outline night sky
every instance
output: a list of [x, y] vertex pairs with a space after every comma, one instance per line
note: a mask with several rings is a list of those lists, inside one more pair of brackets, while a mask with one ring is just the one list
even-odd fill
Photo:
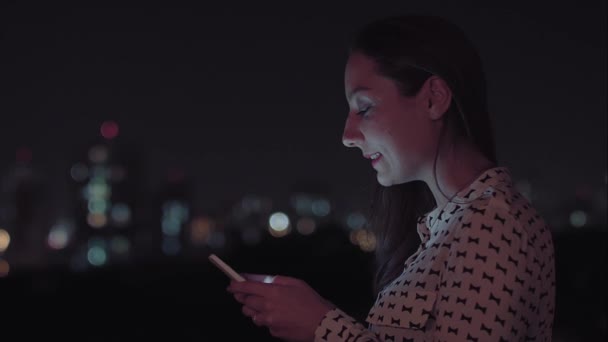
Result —
[[526, 178], [543, 191], [555, 191], [556, 198], [567, 198], [578, 183], [588, 183], [594, 187], [604, 184], [606, 165], [606, 1], [578, 1], [565, 5], [551, 1], [494, 2], [490, 5], [458, 5], [427, 1], [353, 1], [316, 3], [312, 5], [224, 2], [220, 4], [173, 8], [54, 7], [27, 2], [1, 5], [0, 12], [0, 117], [0, 176], [13, 164], [18, 147], [31, 148], [34, 165], [53, 188], [56, 198], [63, 198], [65, 177], [80, 148], [99, 135], [99, 127], [104, 120], [114, 120], [120, 125], [120, 138], [135, 146], [144, 162], [146, 187], [154, 191], [165, 179], [169, 168], [181, 168], [193, 182], [197, 200], [207, 207], [251, 192], [275, 197], [284, 195], [295, 182], [307, 181], [331, 184], [331, 192], [338, 200], [363, 197], [374, 172], [358, 150], [344, 148], [340, 140], [347, 109], [343, 87], [343, 74], [348, 41], [352, 33], [370, 20], [392, 14], [427, 13], [442, 15], [460, 25], [478, 47], [485, 66], [491, 110], [496, 131], [500, 163], [511, 168], [516, 178]]

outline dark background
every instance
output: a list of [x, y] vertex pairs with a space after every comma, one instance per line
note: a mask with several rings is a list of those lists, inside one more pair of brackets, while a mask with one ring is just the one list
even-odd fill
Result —
[[[371, 253], [352, 243], [346, 217], [353, 212], [365, 213], [373, 170], [360, 154], [341, 145], [341, 134], [347, 110], [343, 87], [343, 73], [349, 37], [360, 27], [374, 18], [403, 13], [426, 13], [444, 16], [462, 27], [478, 48], [484, 62], [500, 162], [511, 169], [517, 185], [541, 212], [554, 231], [558, 269], [558, 303], [555, 340], [604, 340], [607, 326], [605, 290], [606, 246], [606, 3], [601, 1], [553, 2], [457, 2], [353, 1], [298, 4], [233, 2], [167, 7], [114, 7], [98, 5], [67, 6], [23, 1], [0, 5], [0, 227], [12, 237], [7, 249], [0, 252], [0, 278], [1, 311], [0, 334], [20, 333], [21, 338], [40, 333], [51, 339], [116, 340], [162, 336], [176, 340], [234, 340], [244, 336], [260, 341], [269, 336], [240, 315], [240, 309], [224, 291], [228, 281], [205, 260], [210, 251], [221, 255], [239, 271], [288, 274], [305, 279], [322, 294], [356, 316], [363, 317], [371, 304]], [[108, 148], [111, 162], [129, 171], [126, 180], [115, 185], [112, 196], [131, 205], [133, 221], [127, 228], [92, 229], [86, 222], [82, 201], [83, 183], [75, 182], [69, 172], [76, 162], [87, 163], [88, 150], [99, 143]], [[294, 196], [304, 193], [330, 201], [332, 214], [317, 219], [317, 232], [305, 236], [294, 231], [282, 239], [269, 236], [265, 225], [270, 212], [285, 211], [295, 220]], [[160, 221], [163, 203], [180, 200], [190, 209], [177, 253], [166, 253]], [[125, 235], [131, 247], [127, 258], [112, 260], [100, 268], [86, 264], [91, 237]], [[187, 224], [199, 217], [211, 218], [222, 236], [197, 245], [188, 241]], [[62, 250], [51, 249], [46, 241], [54, 226], [73, 221], [73, 240]], [[239, 216], [235, 213], [249, 198], [261, 198], [272, 202], [271, 208]], [[119, 124], [119, 137], [109, 140], [100, 136], [100, 125], [108, 120]], [[243, 231], [256, 228], [258, 240], [246, 244]]]

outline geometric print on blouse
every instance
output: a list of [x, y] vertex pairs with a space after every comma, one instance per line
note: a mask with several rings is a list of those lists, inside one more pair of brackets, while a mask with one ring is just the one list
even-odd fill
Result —
[[486, 171], [442, 208], [436, 208], [419, 219], [417, 228], [422, 241], [417, 251], [405, 261], [403, 272], [380, 292], [366, 319], [367, 327], [337, 308], [328, 312], [315, 331], [315, 341], [550, 341], [554, 314], [555, 296], [554, 252], [550, 230], [541, 217], [524, 197], [514, 189], [508, 170], [502, 166]]

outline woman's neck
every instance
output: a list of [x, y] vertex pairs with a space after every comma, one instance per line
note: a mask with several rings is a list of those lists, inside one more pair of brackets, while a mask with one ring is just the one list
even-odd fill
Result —
[[429, 176], [425, 181], [432, 192], [438, 207], [443, 207], [459, 192], [468, 186], [486, 170], [496, 166], [493, 162], [489, 160], [471, 144], [467, 142], [460, 142], [440, 149], [436, 165], [436, 172], [433, 172], [433, 164], [430, 165], [430, 172], [426, 172]]

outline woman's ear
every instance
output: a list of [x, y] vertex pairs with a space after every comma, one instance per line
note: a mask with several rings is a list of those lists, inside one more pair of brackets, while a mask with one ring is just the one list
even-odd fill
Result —
[[425, 83], [424, 87], [425, 89], [427, 104], [427, 111], [431, 120], [440, 120], [449, 108], [452, 100], [452, 94], [451, 90], [445, 81], [441, 78], [437, 76], [431, 76]]

